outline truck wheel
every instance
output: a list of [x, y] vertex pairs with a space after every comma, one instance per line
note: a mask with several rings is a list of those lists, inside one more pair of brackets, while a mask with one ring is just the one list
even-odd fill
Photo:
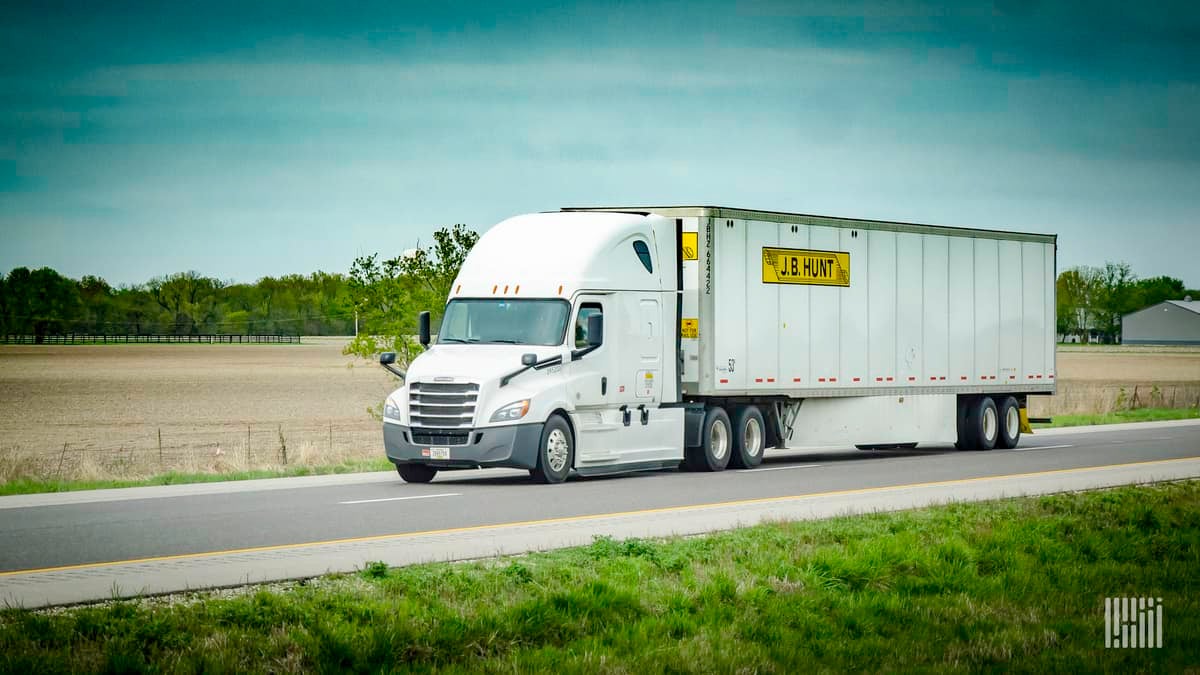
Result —
[[1000, 403], [998, 411], [999, 431], [997, 446], [1003, 449], [1011, 449], [1016, 447], [1020, 438], [1020, 412], [1019, 405], [1015, 397], [1008, 396]]
[[739, 408], [736, 413], [733, 427], [735, 431], [733, 449], [729, 462], [734, 468], [752, 468], [762, 464], [766, 435], [763, 417], [757, 406], [750, 405]]
[[437, 469], [421, 464], [398, 464], [396, 467], [399, 474], [404, 481], [410, 483], [428, 483], [437, 475]]
[[696, 471], [723, 471], [729, 463], [733, 443], [729, 417], [721, 407], [711, 407], [706, 410], [701, 437], [701, 446], [687, 449], [686, 458], [689, 469]]
[[536, 468], [530, 470], [531, 477], [539, 483], [548, 484], [562, 483], [567, 477], [573, 466], [574, 454], [574, 442], [570, 427], [560, 415], [552, 415], [544, 426], [539, 446]]
[[970, 441], [970, 448], [977, 450], [992, 450], [996, 445], [999, 434], [999, 416], [995, 402], [990, 397], [980, 396], [970, 404], [967, 419], [967, 434]]
[[960, 450], [973, 450], [972, 437], [969, 431], [969, 413], [971, 405], [974, 401], [973, 397], [959, 396], [956, 403], [956, 420], [957, 440], [955, 444], [956, 449]]

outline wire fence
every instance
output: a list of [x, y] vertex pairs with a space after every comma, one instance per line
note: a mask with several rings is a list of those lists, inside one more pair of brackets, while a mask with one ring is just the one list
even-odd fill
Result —
[[264, 334], [249, 335], [237, 334], [206, 334], [184, 335], [162, 334], [115, 334], [66, 333], [46, 335], [8, 334], [0, 335], [0, 344], [47, 344], [51, 345], [74, 344], [137, 344], [142, 343], [227, 344], [300, 344], [301, 340], [300, 335]]
[[376, 421], [351, 422], [274, 423], [207, 425], [201, 427], [140, 425], [134, 432], [100, 441], [71, 440], [62, 442], [18, 445], [0, 443], [0, 483], [19, 478], [54, 479], [116, 479], [146, 477], [172, 471], [187, 473], [222, 473], [259, 469], [330, 465], [383, 458], [382, 435]]

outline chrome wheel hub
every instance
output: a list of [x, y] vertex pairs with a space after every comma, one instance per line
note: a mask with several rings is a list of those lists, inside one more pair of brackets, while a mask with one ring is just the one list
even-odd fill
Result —
[[745, 428], [742, 441], [746, 454], [753, 457], [759, 455], [762, 449], [763, 441], [762, 443], [763, 436], [761, 426], [757, 419], [751, 418], [748, 422]]
[[553, 429], [550, 433], [547, 442], [547, 458], [549, 467], [553, 472], [558, 473], [562, 471], [565, 467], [568, 459], [569, 451], [569, 444], [565, 434], [559, 429]]
[[727, 455], [729, 442], [729, 436], [725, 425], [719, 420], [714, 420], [710, 429], [710, 440], [711, 450], [713, 457], [719, 460]]

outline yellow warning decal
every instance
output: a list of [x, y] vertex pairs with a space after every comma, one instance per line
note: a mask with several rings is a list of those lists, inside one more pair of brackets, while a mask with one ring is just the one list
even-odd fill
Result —
[[698, 338], [698, 318], [683, 318], [681, 321], [681, 325], [680, 334], [681, 338]]
[[820, 285], [848, 287], [850, 283], [850, 256], [848, 252], [791, 249], [762, 247], [762, 283]]
[[698, 260], [698, 232], [681, 232], [681, 256], [682, 260]]

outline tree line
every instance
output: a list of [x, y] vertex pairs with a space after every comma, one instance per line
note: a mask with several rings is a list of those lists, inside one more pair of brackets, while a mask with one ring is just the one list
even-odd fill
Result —
[[227, 334], [345, 335], [354, 333], [354, 313], [347, 276], [322, 272], [262, 278], [253, 283], [232, 283], [190, 271], [150, 279], [147, 283], [114, 287], [98, 276], [86, 275], [78, 280], [66, 277], [48, 267], [32, 270], [19, 266], [0, 279], [0, 334], [44, 335], [74, 333], [117, 335], [170, 334], [174, 335]]
[[[262, 278], [251, 284], [226, 282], [191, 271], [154, 278], [143, 284], [113, 287], [101, 278], [89, 275], [75, 281], [49, 269], [15, 268], [0, 280], [0, 333], [39, 335], [70, 333], [115, 334], [238, 334], [355, 335], [355, 314], [359, 317], [360, 330], [345, 351], [368, 359], [382, 351], [396, 351], [403, 362], [416, 354], [415, 334], [418, 311], [431, 310], [436, 331], [453, 279], [480, 235], [460, 224], [434, 231], [432, 245], [382, 260], [378, 254], [356, 258], [347, 275], [321, 272]], [[1057, 279], [1057, 333], [1063, 338], [1112, 343], [1119, 340], [1122, 315], [1171, 299], [1200, 298], [1200, 291], [1186, 289], [1183, 280], [1165, 276], [1138, 279], [1128, 264], [1108, 262], [1102, 267], [1075, 267], [1060, 273]]]
[[1167, 300], [1182, 300], [1188, 295], [1200, 301], [1200, 291], [1186, 289], [1182, 280], [1166, 276], [1138, 278], [1128, 264], [1108, 262], [1102, 267], [1083, 266], [1071, 268], [1059, 274], [1056, 287], [1057, 313], [1057, 332], [1064, 339], [1074, 338], [1081, 342], [1095, 342], [1114, 343], [1119, 340], [1122, 316]]

